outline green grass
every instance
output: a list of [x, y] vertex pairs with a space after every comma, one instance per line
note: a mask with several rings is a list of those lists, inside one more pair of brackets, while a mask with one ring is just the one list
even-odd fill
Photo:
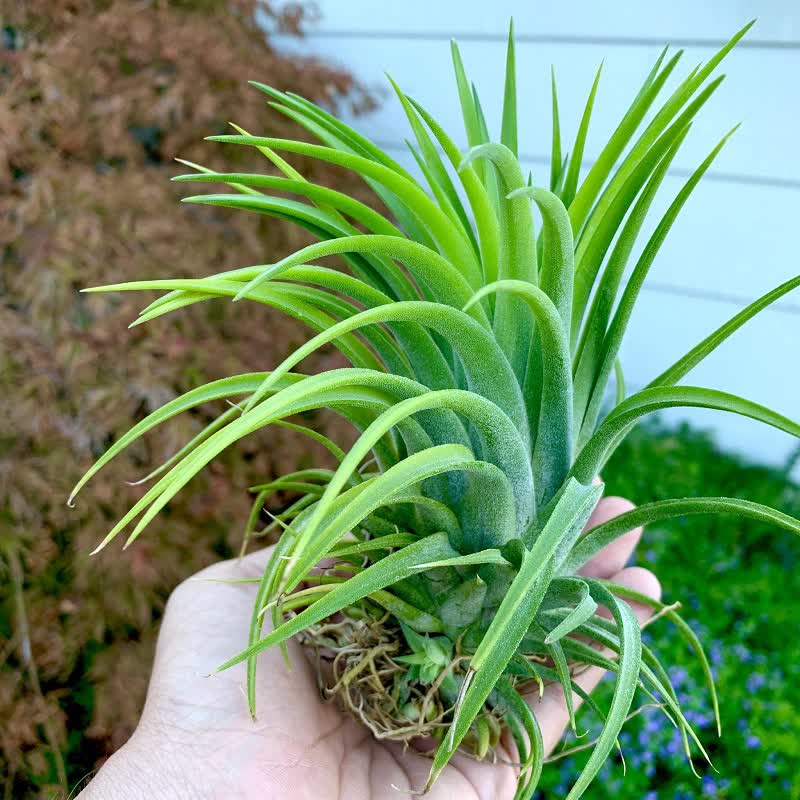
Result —
[[[667, 603], [680, 599], [686, 619], [699, 634], [713, 662], [721, 704], [723, 736], [717, 740], [711, 710], [696, 663], [662, 621], [645, 634], [656, 652], [662, 653], [687, 709], [687, 715], [701, 734], [719, 773], [695, 763], [702, 779], [693, 777], [669, 722], [653, 710], [628, 723], [621, 740], [628, 767], [625, 777], [618, 757], [606, 764], [591, 792], [599, 800], [687, 800], [700, 797], [800, 799], [800, 718], [800, 637], [787, 635], [787, 630], [796, 630], [800, 611], [800, 543], [763, 524], [722, 515], [682, 518], [648, 529], [636, 560], [659, 574]], [[796, 515], [800, 512], [800, 487], [788, 478], [785, 470], [756, 466], [720, 450], [709, 435], [685, 426], [673, 431], [653, 423], [633, 433], [604, 470], [608, 491], [638, 501], [696, 495], [746, 497]], [[560, 769], [544, 771], [541, 798], [563, 797], [582, 761], [577, 757], [564, 760]], [[602, 686], [596, 698], [606, 706], [610, 698], [610, 686]]]

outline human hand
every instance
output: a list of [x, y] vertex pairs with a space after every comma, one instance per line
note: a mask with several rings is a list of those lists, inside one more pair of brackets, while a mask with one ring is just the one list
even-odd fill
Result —
[[[127, 744], [112, 756], [80, 796], [80, 800], [159, 800], [192, 800], [270, 798], [304, 800], [403, 800], [425, 784], [431, 761], [399, 743], [376, 741], [367, 729], [320, 698], [313, 669], [295, 642], [288, 643], [293, 668], [288, 672], [278, 648], [260, 654], [257, 676], [257, 721], [251, 720], [244, 691], [245, 667], [244, 663], [209, 678], [205, 676], [245, 646], [256, 586], [248, 583], [210, 584], [203, 580], [260, 577], [269, 555], [269, 548], [240, 559], [212, 565], [178, 587], [169, 599], [161, 629], [146, 704], [138, 728]], [[516, 789], [516, 772], [511, 766], [478, 762], [456, 754], [427, 795], [432, 800], [457, 797], [467, 800], [511, 800]], [[616, 540], [584, 567], [584, 575], [610, 579], [657, 599], [661, 594], [657, 578], [647, 570], [625, 566], [642, 533], [637, 529]], [[569, 720], [560, 685], [550, 685], [541, 699], [537, 693], [527, 698], [537, 718], [548, 753], [558, 742]], [[602, 499], [588, 523], [590, 528], [633, 507], [619, 497]], [[587, 691], [592, 691], [604, 672], [593, 667], [575, 679]], [[647, 608], [633, 605], [641, 622], [649, 616]]]

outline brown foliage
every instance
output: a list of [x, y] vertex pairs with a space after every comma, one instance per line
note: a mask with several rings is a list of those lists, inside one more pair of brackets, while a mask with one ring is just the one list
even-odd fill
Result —
[[[347, 73], [314, 60], [286, 57], [273, 50], [255, 21], [258, 8], [271, 28], [298, 29], [308, 15], [303, 5], [291, 4], [280, 15], [255, 0], [131, 2], [127, 0], [0, 0], [5, 50], [0, 50], [0, 450], [0, 675], [0, 767], [13, 797], [50, 796], [59, 783], [51, 746], [63, 751], [72, 783], [126, 739], [135, 724], [146, 685], [156, 620], [170, 587], [211, 560], [231, 554], [250, 506], [246, 486], [321, 457], [318, 449], [281, 428], [252, 439], [195, 479], [128, 554], [113, 548], [90, 561], [88, 552], [142, 491], [124, 485], [170, 456], [221, 408], [190, 414], [134, 447], [86, 488], [74, 510], [64, 504], [70, 489], [95, 457], [133, 422], [177, 394], [213, 378], [268, 367], [308, 334], [298, 325], [258, 307], [205, 304], [127, 331], [143, 298], [131, 295], [81, 295], [81, 287], [138, 278], [196, 276], [275, 259], [306, 242], [305, 235], [283, 223], [252, 215], [178, 204], [183, 188], [169, 182], [177, 155], [218, 168], [267, 169], [248, 148], [226, 148], [201, 141], [207, 135], [224, 131], [229, 117], [246, 129], [278, 136], [299, 136], [291, 121], [265, 110], [264, 97], [246, 85], [251, 77], [332, 105], [348, 102], [360, 110], [372, 99]], [[358, 192], [354, 178], [319, 163], [295, 162], [308, 178]], [[11, 563], [16, 557], [24, 577], [15, 595]], [[317, 359], [316, 369], [335, 356], [327, 351]]]

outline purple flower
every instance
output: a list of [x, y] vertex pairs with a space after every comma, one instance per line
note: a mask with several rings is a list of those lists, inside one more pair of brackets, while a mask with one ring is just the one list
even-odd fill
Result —
[[745, 744], [748, 749], [757, 749], [761, 744], [760, 740], [757, 736], [753, 735], [749, 735], [746, 739]]
[[756, 692], [764, 686], [766, 682], [766, 679], [764, 675], [760, 673], [751, 673], [746, 682], [746, 688], [751, 694]]
[[708, 796], [712, 796], [716, 795], [718, 787], [716, 782], [713, 777], [709, 776], [704, 776], [701, 781], [701, 785], [703, 794]]
[[666, 746], [666, 750], [667, 754], [672, 755], [676, 755], [681, 752], [682, 746], [682, 741], [679, 735], [675, 731], [675, 733]]
[[650, 734], [659, 732], [663, 727], [663, 719], [660, 717], [651, 717], [646, 721], [644, 728], [645, 731]]
[[688, 673], [686, 669], [682, 667], [672, 667], [669, 671], [669, 676], [673, 683], [678, 686], [687, 681], [688, 677]]

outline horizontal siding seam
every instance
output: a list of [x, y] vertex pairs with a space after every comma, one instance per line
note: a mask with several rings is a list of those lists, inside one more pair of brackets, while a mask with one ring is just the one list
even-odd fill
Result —
[[[700, 289], [653, 281], [649, 281], [641, 288], [652, 293], [690, 298], [709, 302], [730, 304], [742, 308], [752, 303], [757, 298]], [[788, 302], [776, 302], [764, 309], [761, 313], [772, 312], [800, 316], [800, 305]]]
[[[653, 37], [597, 36], [588, 36], [557, 34], [533, 34], [515, 33], [516, 44], [528, 43], [578, 45], [600, 45], [630, 47], [663, 47], [665, 43], [675, 47], [698, 48], [720, 48], [726, 43], [727, 39], [683, 38], [666, 39]], [[447, 41], [454, 39], [460, 42], [492, 42], [505, 43], [508, 34], [502, 33], [460, 31], [456, 32], [370, 31], [323, 29], [304, 31], [300, 38], [311, 39], [372, 39], [422, 41]], [[784, 50], [795, 51], [800, 50], [800, 41], [787, 40], [745, 39], [736, 46], [741, 49]], [[271, 38], [298, 38], [297, 34], [279, 31], [269, 31]]]

